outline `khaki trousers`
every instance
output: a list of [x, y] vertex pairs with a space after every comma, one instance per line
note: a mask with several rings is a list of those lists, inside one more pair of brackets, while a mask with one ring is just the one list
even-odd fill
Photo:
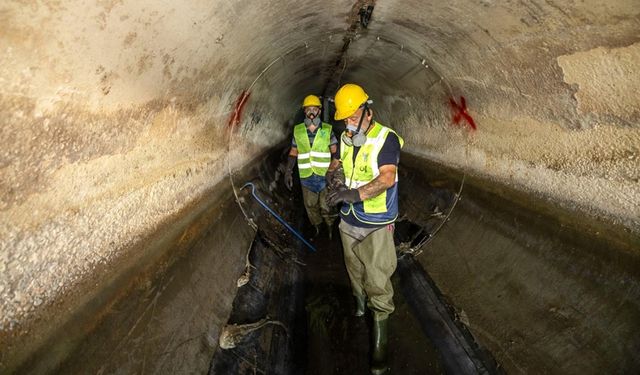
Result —
[[326, 188], [317, 193], [315, 193], [303, 186], [302, 185], [303, 199], [305, 208], [309, 219], [312, 225], [317, 226], [324, 221], [330, 228], [338, 214], [329, 207], [326, 201], [327, 192]]
[[393, 294], [393, 287], [390, 279], [397, 266], [397, 260], [393, 238], [394, 226], [388, 225], [370, 233], [363, 240], [359, 241], [348, 234], [340, 226], [340, 233], [343, 245], [345, 262], [351, 283], [353, 294], [357, 296], [367, 295], [368, 299], [368, 307], [373, 311], [375, 321], [386, 319], [394, 311]]

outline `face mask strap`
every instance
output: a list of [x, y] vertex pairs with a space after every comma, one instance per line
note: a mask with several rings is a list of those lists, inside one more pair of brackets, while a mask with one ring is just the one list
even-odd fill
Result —
[[366, 115], [368, 111], [368, 103], [366, 102], [365, 101], [362, 114], [359, 121], [358, 126], [354, 134], [359, 134], [361, 129], [361, 126], [363, 122], [363, 120]]
[[344, 142], [348, 146], [352, 146], [359, 147], [363, 146], [366, 141], [366, 135], [360, 132], [364, 118], [364, 117], [368, 115], [368, 102], [364, 102], [363, 111], [359, 121], [357, 129], [354, 131], [352, 131], [352, 137], [344, 137], [349, 139], [349, 142]]

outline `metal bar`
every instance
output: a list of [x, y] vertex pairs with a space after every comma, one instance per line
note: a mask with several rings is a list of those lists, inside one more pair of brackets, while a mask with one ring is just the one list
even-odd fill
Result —
[[268, 212], [277, 220], [282, 224], [293, 234], [299, 239], [310, 249], [314, 252], [316, 252], [316, 248], [312, 245], [297, 231], [293, 228], [284, 220], [268, 206], [256, 195], [255, 189], [255, 185], [251, 182], [247, 182], [246, 184], [242, 186], [240, 190], [242, 190], [248, 186], [252, 187], [251, 193], [255, 200]]

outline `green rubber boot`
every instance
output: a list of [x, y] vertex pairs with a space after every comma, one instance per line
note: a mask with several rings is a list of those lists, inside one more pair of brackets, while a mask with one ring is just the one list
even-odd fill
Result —
[[365, 312], [366, 300], [366, 296], [364, 295], [357, 295], [356, 297], [355, 295], [356, 305], [356, 309], [354, 315], [354, 316], [359, 317], [360, 317], [364, 316]]
[[325, 223], [327, 228], [328, 238], [331, 242], [333, 238], [334, 225], [333, 227], [334, 220], [329, 221], [328, 222], [326, 218], [325, 220]]
[[372, 357], [371, 373], [374, 375], [388, 374], [389, 370], [387, 359], [388, 328], [388, 318], [386, 319], [377, 321], [373, 320], [373, 334]]
[[320, 224], [316, 224], [318, 225], [314, 225], [314, 233], [313, 238], [314, 238], [318, 237], [321, 231], [321, 227]]

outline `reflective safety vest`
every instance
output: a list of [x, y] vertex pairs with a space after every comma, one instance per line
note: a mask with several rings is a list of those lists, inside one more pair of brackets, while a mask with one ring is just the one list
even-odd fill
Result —
[[[348, 188], [358, 188], [370, 182], [379, 176], [378, 156], [389, 133], [395, 133], [402, 147], [404, 143], [403, 139], [393, 130], [374, 121], [373, 127], [367, 134], [366, 142], [360, 149], [355, 159], [355, 167], [353, 157], [354, 147], [346, 145], [341, 139], [341, 159], [345, 175], [345, 182]], [[397, 189], [398, 175], [396, 170], [395, 184], [390, 188], [376, 196], [357, 203], [342, 206], [341, 214], [348, 216], [351, 212], [358, 221], [367, 224], [389, 224], [394, 222], [398, 215], [398, 194]]]
[[297, 159], [299, 174], [301, 178], [306, 178], [314, 174], [321, 176], [325, 176], [331, 161], [330, 143], [331, 139], [332, 126], [326, 123], [322, 123], [320, 127], [316, 130], [316, 134], [312, 146], [310, 143], [305, 124], [301, 123], [294, 127], [294, 136], [297, 146], [298, 154]]

